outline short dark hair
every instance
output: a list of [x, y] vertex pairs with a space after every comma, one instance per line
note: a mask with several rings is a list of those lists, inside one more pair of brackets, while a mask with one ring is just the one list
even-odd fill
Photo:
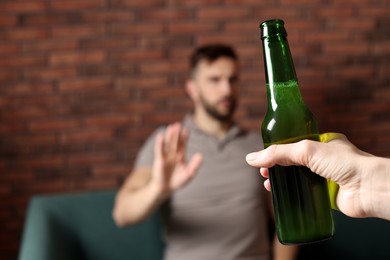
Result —
[[190, 70], [191, 74], [193, 73], [198, 64], [201, 60], [205, 60], [209, 62], [213, 62], [219, 58], [224, 57], [230, 58], [235, 61], [238, 61], [238, 57], [236, 53], [232, 47], [228, 45], [222, 44], [207, 44], [209, 45], [204, 45], [197, 48], [191, 56], [190, 59]]

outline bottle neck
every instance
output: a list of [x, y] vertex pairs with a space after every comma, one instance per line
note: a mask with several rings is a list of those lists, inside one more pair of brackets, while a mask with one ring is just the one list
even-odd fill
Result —
[[297, 78], [293, 61], [286, 35], [275, 35], [269, 36], [263, 39], [263, 47], [264, 63], [266, 75], [266, 83], [270, 85], [274, 85], [276, 83], [281, 83], [291, 81], [297, 81]]
[[263, 49], [265, 73], [267, 92], [269, 104], [273, 110], [281, 106], [293, 103], [298, 104], [303, 104], [302, 96], [301, 95], [293, 61], [286, 34], [273, 34], [263, 38]]

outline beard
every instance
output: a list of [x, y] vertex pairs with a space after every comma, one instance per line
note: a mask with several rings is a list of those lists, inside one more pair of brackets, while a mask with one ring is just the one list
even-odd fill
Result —
[[[231, 121], [236, 108], [237, 104], [236, 100], [232, 97], [225, 97], [218, 101], [213, 104], [212, 104], [205, 100], [205, 99], [201, 94], [200, 97], [200, 101], [204, 108], [207, 114], [213, 118], [221, 122], [227, 122]], [[219, 102], [229, 101], [230, 105], [227, 111], [226, 112], [222, 112], [218, 110], [217, 105]]]

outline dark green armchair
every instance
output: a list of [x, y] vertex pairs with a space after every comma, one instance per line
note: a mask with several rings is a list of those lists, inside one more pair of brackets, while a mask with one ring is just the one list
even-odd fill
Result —
[[32, 198], [29, 205], [24, 229], [22, 243], [18, 260], [146, 260], [162, 259], [164, 245], [161, 239], [159, 220], [156, 214], [139, 225], [121, 229], [115, 226], [111, 215], [115, 194], [114, 190], [105, 192], [99, 192], [76, 194], [67, 194], [51, 196], [37, 196]]
[[[164, 244], [161, 238], [160, 220], [157, 214], [137, 225], [121, 229], [115, 226], [111, 214], [115, 195], [113, 191], [76, 194], [67, 194], [51, 196], [35, 196], [30, 202], [25, 223], [22, 242], [20, 251], [19, 260], [131, 260], [161, 260], [163, 255]], [[303, 246], [300, 252], [299, 259], [346, 259], [390, 259], [390, 221], [372, 218], [364, 219], [354, 219], [347, 217], [339, 212], [334, 212], [336, 230], [333, 239], [324, 242]]]

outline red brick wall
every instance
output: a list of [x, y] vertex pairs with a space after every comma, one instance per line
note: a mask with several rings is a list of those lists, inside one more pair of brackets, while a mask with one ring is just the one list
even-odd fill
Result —
[[183, 90], [187, 66], [187, 57], [196, 45], [215, 41], [229, 43], [236, 47], [242, 60], [242, 93], [241, 106], [237, 114], [239, 121], [248, 127], [258, 129], [265, 111], [266, 104], [263, 66], [258, 26], [261, 21], [278, 16], [285, 20], [297, 72], [305, 100], [319, 120], [322, 130], [344, 132], [359, 147], [377, 155], [390, 156], [390, 89], [389, 85], [390, 31], [388, 0], [281, 0], [277, 1], [239, 0], [191, 0], [187, 1], [169, 0], [1, 0], [0, 6], [0, 254], [2, 259], [14, 259], [17, 254], [28, 199], [35, 194], [110, 189], [118, 187], [131, 168], [137, 149], [155, 127], [181, 118], [192, 107]]

